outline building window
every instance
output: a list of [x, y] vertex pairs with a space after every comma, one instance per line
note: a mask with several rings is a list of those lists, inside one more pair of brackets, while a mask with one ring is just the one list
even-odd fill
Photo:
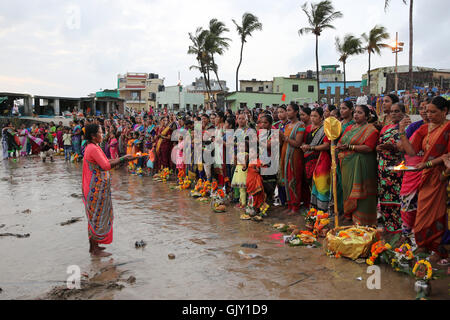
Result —
[[270, 86], [266, 85], [266, 89], [270, 88], [268, 87]]
[[292, 91], [294, 92], [298, 92], [298, 85], [294, 84], [293, 86], [292, 84]]
[[242, 101], [240, 104], [240, 108], [243, 108], [247, 106], [247, 103], [242, 103]]
[[279, 92], [279, 85], [277, 85], [277, 92]]
[[308, 92], [314, 92], [314, 86], [308, 86]]
[[246, 87], [246, 92], [253, 92], [253, 87]]
[[262, 92], [264, 91], [264, 87], [259, 87], [259, 91]]
[[323, 89], [321, 89], [320, 92], [320, 94], [325, 94], [325, 90]]
[[131, 100], [139, 100], [138, 96], [138, 92], [132, 91], [131, 94]]
[[262, 105], [262, 103], [257, 103], [255, 104], [256, 108], [260, 108]]

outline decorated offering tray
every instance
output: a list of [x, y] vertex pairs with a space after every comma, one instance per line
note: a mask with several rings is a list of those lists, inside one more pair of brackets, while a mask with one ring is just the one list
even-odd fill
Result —
[[325, 248], [329, 251], [354, 260], [360, 257], [366, 257], [370, 255], [371, 246], [377, 239], [377, 232], [375, 228], [356, 226], [346, 226], [344, 227], [339, 227], [329, 231], [325, 239]]

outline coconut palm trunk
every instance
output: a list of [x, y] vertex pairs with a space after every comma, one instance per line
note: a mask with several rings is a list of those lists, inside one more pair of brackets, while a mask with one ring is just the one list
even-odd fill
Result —
[[370, 73], [371, 67], [371, 53], [369, 50], [369, 57], [368, 74], [368, 93], [370, 96], [371, 92], [371, 77]]
[[240, 59], [236, 72], [236, 91], [238, 91], [238, 83], [239, 85], [238, 76], [240, 67], [242, 62], [243, 50], [244, 42], [241, 43]]
[[409, 89], [412, 90], [414, 84], [413, 79], [413, 0], [410, 0], [409, 24]]
[[317, 82], [318, 98], [317, 98], [319, 103], [320, 101], [320, 84], [319, 67], [318, 49], [318, 35], [316, 35], [316, 72]]
[[343, 61], [343, 65], [344, 81], [344, 97], [348, 96], [347, 95], [346, 84], [346, 65], [345, 61]]
[[[217, 80], [221, 91], [223, 91], [223, 88], [221, 84], [218, 76], [217, 67], [214, 67], [213, 70], [216, 76], [216, 78]], [[212, 61], [213, 66], [216, 66], [214, 59], [214, 55], [211, 55]]]

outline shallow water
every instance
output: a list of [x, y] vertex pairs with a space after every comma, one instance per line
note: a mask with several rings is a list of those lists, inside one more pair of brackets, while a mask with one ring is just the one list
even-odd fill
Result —
[[[88, 250], [87, 227], [81, 195], [81, 164], [67, 164], [59, 157], [55, 163], [43, 163], [37, 158], [0, 162], [0, 227], [0, 233], [31, 233], [30, 238], [0, 237], [0, 286], [3, 290], [0, 299], [32, 299], [40, 297], [54, 287], [65, 283], [68, 276], [66, 267], [77, 264], [83, 272], [93, 275], [106, 266], [115, 266], [113, 272], [105, 273], [104, 280], [112, 279], [124, 271], [126, 276], [133, 275], [138, 280], [133, 284], [126, 283], [122, 290], [108, 290], [82, 298], [111, 299], [415, 299], [414, 279], [394, 272], [386, 266], [381, 266], [381, 290], [369, 290], [365, 284], [369, 275], [365, 264], [360, 265], [345, 259], [328, 258], [322, 248], [290, 247], [280, 243], [271, 224], [288, 221], [277, 211], [260, 223], [240, 220], [238, 211], [230, 208], [227, 213], [213, 213], [207, 204], [198, 203], [184, 192], [170, 190], [167, 184], [155, 182], [150, 178], [129, 175], [122, 169], [112, 171], [112, 190], [114, 210], [114, 242], [106, 248], [113, 255], [108, 258], [91, 258]], [[448, 282], [444, 279], [433, 282], [432, 299], [448, 299]], [[83, 217], [80, 222], [64, 226], [59, 224], [73, 217]], [[239, 254], [239, 250], [259, 255], [248, 260]], [[148, 245], [142, 249], [135, 249], [134, 242], [145, 240]], [[258, 249], [240, 248], [242, 243], [257, 243]], [[300, 217], [288, 219], [299, 224]], [[173, 261], [167, 258], [172, 252], [176, 257]]]

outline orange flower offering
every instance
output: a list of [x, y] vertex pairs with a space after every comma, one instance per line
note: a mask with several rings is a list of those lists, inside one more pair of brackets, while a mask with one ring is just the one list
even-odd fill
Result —
[[195, 191], [199, 191], [202, 187], [203, 186], [203, 182], [202, 179], [199, 179], [195, 187]]
[[212, 191], [215, 192], [217, 190], [218, 186], [217, 182], [215, 180], [212, 184]]
[[392, 249], [391, 245], [387, 244], [386, 244], [382, 241], [376, 241], [371, 247], [371, 252], [372, 254], [370, 258], [366, 260], [366, 263], [369, 265], [373, 265], [376, 260], [380, 254], [387, 250], [388, 250]]
[[221, 198], [224, 198], [225, 196], [224, 191], [221, 189], [219, 189], [217, 193]]

